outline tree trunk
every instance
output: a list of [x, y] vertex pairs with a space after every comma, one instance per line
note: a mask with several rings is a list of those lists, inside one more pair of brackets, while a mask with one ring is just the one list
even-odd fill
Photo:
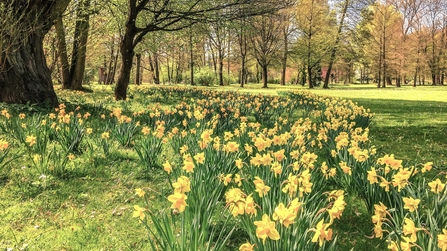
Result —
[[79, 3], [78, 8], [77, 19], [75, 27], [75, 34], [73, 47], [72, 60], [70, 68], [70, 79], [71, 83], [70, 85], [70, 89], [75, 90], [82, 90], [84, 86], [82, 86], [84, 78], [86, 56], [89, 26], [89, 16], [88, 9], [90, 5], [90, 0], [85, 0]]
[[342, 30], [344, 23], [344, 21], [349, 3], [350, 2], [349, 0], [345, 0], [343, 5], [342, 14], [338, 28], [334, 45], [331, 50], [331, 53], [327, 71], [324, 81], [324, 83], [323, 88], [328, 89], [329, 87], [329, 83], [331, 72], [335, 58]]
[[223, 75], [223, 53], [221, 48], [219, 48], [218, 53], [218, 59], [219, 63], [218, 68], [219, 86], [224, 86]]
[[66, 42], [65, 38], [66, 38], [65, 32], [61, 16], [56, 19], [56, 20], [54, 25], [56, 30], [57, 40], [58, 44], [59, 58], [61, 70], [62, 82], [62, 89], [70, 89], [70, 83], [71, 85], [70, 79], [69, 64], [68, 59]]
[[[12, 30], [17, 28], [17, 34], [10, 34], [17, 37], [17, 42], [9, 50], [1, 51], [2, 64], [0, 68], [0, 102], [10, 103], [31, 104], [48, 104], [54, 106], [58, 106], [58, 100], [53, 87], [51, 77], [51, 72], [47, 66], [43, 48], [43, 40], [45, 35], [50, 29], [53, 24], [54, 20], [62, 14], [70, 1], [68, 0], [62, 0], [58, 1], [16, 1], [11, 3], [12, 13], [15, 13]], [[0, 37], [0, 43], [4, 42], [5, 37]]]
[[308, 85], [309, 89], [311, 89], [315, 86], [313, 86], [313, 81], [312, 70], [311, 66], [308, 65], [307, 69], [308, 77]]
[[[126, 100], [127, 96], [127, 88], [129, 84], [130, 79], [134, 53], [134, 49], [136, 45], [139, 41], [134, 41], [137, 34], [136, 25], [136, 21], [138, 14], [137, 4], [137, 0], [129, 0], [129, 9], [125, 27], [125, 31], [120, 44], [121, 66], [116, 85], [115, 90], [115, 96], [114, 94], [116, 100]], [[142, 40], [142, 37], [138, 38]]]
[[288, 27], [284, 28], [283, 32], [284, 38], [283, 36], [284, 42], [284, 49], [282, 61], [282, 68], [281, 81], [280, 85], [285, 85], [286, 81], [287, 59], [288, 61]]
[[261, 64], [262, 72], [262, 78], [263, 84], [262, 88], [268, 88], [268, 66], [267, 64], [263, 64], [262, 66]]
[[121, 42], [120, 51], [122, 59], [122, 62], [116, 85], [115, 92], [115, 100], [126, 100], [127, 96], [127, 87], [128, 87], [131, 75], [132, 63], [134, 52], [133, 42], [134, 36], [132, 32], [127, 32]]
[[4, 70], [0, 72], [0, 102], [26, 104], [26, 103], [37, 104], [48, 104], [54, 106], [58, 106], [58, 100], [53, 88], [50, 72], [46, 64], [42, 43], [44, 34], [29, 34], [26, 39], [26, 43], [15, 49], [7, 55]]
[[137, 85], [141, 85], [141, 55], [139, 52], [137, 55], [136, 53], [136, 62], [135, 79], [135, 84]]
[[[192, 39], [192, 35], [191, 33], [189, 38], [189, 42], [190, 64], [190, 77], [191, 85], [195, 85], [194, 78], [194, 66], [193, 49]], [[214, 58], [214, 53], [213, 55], [213, 60]]]

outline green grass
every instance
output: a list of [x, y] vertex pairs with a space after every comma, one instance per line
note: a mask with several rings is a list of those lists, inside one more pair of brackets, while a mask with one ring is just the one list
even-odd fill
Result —
[[[88, 160], [91, 166], [89, 170], [71, 179], [62, 180], [54, 179], [47, 188], [42, 186], [43, 178], [23, 176], [25, 165], [8, 166], [9, 170], [0, 170], [0, 251], [9, 248], [31, 250], [137, 250], [146, 248], [147, 231], [131, 216], [135, 199], [134, 188], [143, 187], [158, 189], [166, 184], [161, 172], [155, 171], [149, 180], [143, 179], [136, 162], [136, 157], [128, 154], [125, 150], [119, 150], [107, 159], [96, 157]], [[372, 86], [353, 85], [349, 86], [340, 85], [328, 90], [314, 89], [314, 93], [351, 99], [375, 113], [373, 124], [369, 127], [371, 139], [381, 153], [394, 153], [397, 158], [403, 159], [409, 164], [423, 163], [432, 160], [438, 168], [446, 169], [447, 134], [447, 87], [411, 87], [378, 89]], [[365, 238], [372, 235], [372, 224], [363, 203], [350, 196], [347, 203], [355, 206], [344, 212], [341, 221], [335, 225], [339, 234], [340, 250], [349, 250], [353, 247], [357, 250], [382, 250], [384, 245], [380, 240]], [[98, 115], [108, 113], [107, 109], [116, 105], [112, 98], [112, 87], [92, 86], [94, 93], [74, 94], [64, 91], [59, 92], [60, 99], [75, 107], [80, 104]], [[245, 89], [235, 86], [215, 87], [209, 89], [277, 95], [289, 90], [308, 90], [300, 86], [286, 86], [272, 85], [267, 89], [263, 89], [258, 85], [247, 85]], [[129, 103], [129, 110], [144, 109], [144, 105]], [[133, 87], [130, 91], [131, 97], [140, 95]], [[95, 104], [95, 100], [107, 100], [102, 105]], [[159, 97], [147, 101], [152, 103], [163, 99]], [[155, 201], [161, 196], [154, 191], [153, 196]]]

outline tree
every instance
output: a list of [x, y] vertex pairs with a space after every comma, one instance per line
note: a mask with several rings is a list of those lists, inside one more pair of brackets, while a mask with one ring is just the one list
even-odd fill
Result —
[[340, 19], [339, 19], [337, 31], [334, 43], [331, 48], [330, 51], [330, 56], [327, 71], [325, 76], [323, 88], [329, 88], [329, 82], [333, 65], [340, 41], [344, 24], [345, 23], [345, 19], [349, 5], [350, 5], [352, 0], [343, 0], [341, 9], [340, 14]]
[[260, 67], [261, 67], [262, 75], [263, 88], [268, 88], [267, 79], [268, 81], [268, 68], [272, 61], [277, 57], [279, 52], [282, 47], [282, 31], [281, 29], [282, 21], [279, 15], [264, 15], [253, 18], [251, 21], [252, 26], [251, 31], [250, 38], [252, 45], [254, 57], [255, 57]]
[[0, 35], [0, 102], [13, 103], [34, 103], [38, 104], [47, 103], [54, 106], [58, 105], [58, 100], [53, 88], [50, 71], [46, 64], [43, 47], [43, 40], [45, 35], [50, 29], [54, 21], [63, 13], [70, 1], [70, 0], [47, 1], [43, 0], [30, 1], [22, 0], [13, 0], [8, 3], [0, 2], [0, 21], [1, 19]]
[[[400, 30], [402, 33], [399, 37], [401, 38], [400, 45], [397, 49], [398, 58], [397, 67], [396, 87], [400, 87], [402, 80], [405, 82], [409, 67], [410, 61], [410, 53], [414, 53], [413, 49], [415, 45], [414, 41], [409, 41], [410, 34], [417, 32], [417, 26], [420, 21], [421, 12], [423, 7], [424, 0], [393, 0], [392, 2], [396, 9], [396, 10], [400, 12], [402, 16], [402, 19], [400, 19], [401, 26]], [[411, 36], [414, 38], [416, 36]]]
[[375, 66], [376, 78], [378, 81], [377, 88], [384, 87], [391, 82], [390, 72], [393, 61], [396, 57], [396, 49], [398, 45], [399, 37], [402, 33], [400, 30], [401, 16], [391, 4], [384, 5], [378, 2], [368, 9], [369, 14], [368, 19], [360, 29], [363, 29], [364, 35], [369, 37], [363, 41], [365, 41], [363, 49], [368, 57], [370, 62]]
[[62, 89], [83, 90], [83, 83], [87, 49], [87, 45], [89, 29], [89, 21], [91, 13], [90, 6], [91, 0], [78, 0], [75, 7], [76, 11], [76, 19], [71, 58], [71, 65], [69, 62], [67, 52], [66, 36], [62, 16], [58, 17], [55, 22], [55, 26], [57, 35], [59, 54], [62, 76]]
[[[289, 3], [286, 0], [281, 2], [265, 0], [261, 1], [257, 0], [238, 0], [216, 1], [197, 0], [193, 1], [167, 0], [160, 1], [140, 0], [129, 0], [125, 30], [121, 41], [120, 50], [122, 63], [115, 90], [115, 100], [126, 100], [127, 92], [127, 88], [129, 83], [135, 47], [140, 43], [147, 33], [157, 31], [175, 31], [183, 29], [197, 23], [209, 22], [213, 22], [224, 19], [233, 20], [242, 16], [251, 16], [276, 11]], [[222, 13], [221, 16], [216, 14]]]
[[316, 83], [316, 79], [322, 77], [317, 75], [314, 71], [328, 54], [330, 50], [331, 38], [333, 37], [331, 23], [332, 23], [327, 0], [300, 0], [297, 5], [296, 18], [296, 24], [301, 36], [298, 41], [297, 48], [299, 48], [298, 53], [305, 63], [307, 67], [308, 83], [309, 88], [313, 88]]

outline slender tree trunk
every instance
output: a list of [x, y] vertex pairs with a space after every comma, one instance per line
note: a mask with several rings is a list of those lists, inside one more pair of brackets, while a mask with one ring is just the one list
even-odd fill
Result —
[[70, 85], [70, 89], [75, 90], [83, 90], [82, 84], [83, 84], [85, 68], [86, 54], [89, 26], [89, 15], [88, 11], [90, 4], [90, 0], [84, 0], [78, 4], [78, 8], [77, 19], [75, 27], [75, 38], [73, 46], [72, 60], [70, 68], [70, 79], [71, 83]]
[[224, 86], [223, 75], [223, 53], [221, 48], [219, 48], [218, 53], [218, 70], [219, 84], [220, 86]]
[[140, 73], [141, 69], [141, 54], [139, 53], [137, 54], [136, 55], [136, 61], [135, 78], [135, 84], [137, 85], [141, 85], [141, 74], [140, 76], [141, 72]]
[[347, 9], [349, 5], [350, 0], [345, 0], [343, 3], [342, 15], [340, 21], [338, 28], [334, 45], [331, 50], [331, 51], [327, 72], [324, 81], [323, 89], [324, 88], [326, 89], [329, 88], [329, 82], [332, 69], [338, 47], [339, 42], [340, 40], [342, 29], [344, 24], [344, 20], [346, 15]]
[[67, 47], [65, 38], [66, 38], [64, 26], [63, 25], [62, 16], [59, 16], [56, 20], [54, 25], [55, 27], [58, 45], [59, 57], [60, 65], [61, 69], [62, 83], [62, 89], [70, 89], [70, 85], [71, 83], [70, 78], [69, 65], [67, 51]]
[[262, 72], [262, 78], [263, 84], [262, 88], [268, 88], [268, 66], [267, 64], [263, 64], [262, 66], [261, 64]]
[[281, 85], [285, 85], [286, 81], [287, 59], [288, 61], [288, 27], [287, 27], [283, 29], [284, 49], [282, 60], [282, 68], [281, 81]]
[[[193, 49], [192, 38], [192, 34], [190, 34], [189, 41], [189, 46], [190, 66], [190, 77], [191, 85], [195, 85], [194, 78], [194, 66]], [[213, 56], [214, 58], [214, 53]]]

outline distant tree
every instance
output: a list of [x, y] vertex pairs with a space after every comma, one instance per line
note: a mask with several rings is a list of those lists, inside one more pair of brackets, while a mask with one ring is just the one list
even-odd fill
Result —
[[282, 31], [281, 27], [282, 23], [281, 16], [279, 15], [271, 15], [264, 15], [252, 18], [251, 23], [250, 21], [252, 27], [249, 39], [252, 46], [253, 55], [261, 69], [262, 73], [263, 88], [268, 88], [268, 68], [272, 61], [277, 58], [282, 47], [283, 40], [282, 39]]
[[369, 38], [364, 40], [363, 49], [366, 55], [369, 59], [370, 64], [374, 66], [378, 82], [377, 87], [386, 87], [387, 83], [391, 83], [391, 77], [390, 72], [393, 61], [396, 57], [396, 52], [400, 35], [403, 34], [400, 31], [401, 15], [391, 4], [384, 5], [378, 2], [377, 3], [369, 7], [368, 11], [370, 16], [368, 16], [369, 20], [368, 20], [362, 24], [365, 25], [359, 28], [363, 30], [363, 34]]
[[296, 16], [296, 24], [300, 34], [297, 44], [297, 53], [306, 65], [308, 86], [309, 88], [313, 88], [316, 82], [319, 67], [324, 59], [329, 55], [333, 37], [333, 19], [330, 14], [329, 4], [327, 0], [299, 0], [297, 5]]
[[348, 8], [353, 0], [343, 0], [341, 4], [341, 6], [339, 14], [340, 16], [337, 25], [337, 31], [335, 35], [335, 39], [333, 44], [331, 45], [330, 52], [330, 56], [327, 70], [324, 81], [323, 88], [329, 88], [329, 82], [331, 75], [332, 69], [336, 56], [336, 54], [338, 50], [340, 41], [342, 34], [343, 29], [345, 24], [345, 20], [347, 13]]
[[76, 18], [74, 34], [72, 41], [73, 41], [71, 57], [71, 63], [69, 63], [67, 52], [67, 47], [65, 29], [63, 22], [62, 16], [58, 17], [55, 22], [59, 51], [59, 56], [62, 75], [62, 89], [83, 90], [83, 83], [87, 52], [87, 43], [89, 35], [89, 21], [92, 10], [90, 8], [91, 0], [80, 0], [75, 3], [74, 9], [76, 9]]
[[54, 20], [61, 16], [71, 0], [48, 1], [44, 0], [29, 1], [23, 0], [0, 1], [0, 102], [15, 103], [38, 103], [36, 104], [48, 103], [54, 106], [58, 104], [58, 100], [53, 88], [51, 77], [51, 72], [47, 66], [43, 48], [43, 40], [45, 35], [52, 27]]

